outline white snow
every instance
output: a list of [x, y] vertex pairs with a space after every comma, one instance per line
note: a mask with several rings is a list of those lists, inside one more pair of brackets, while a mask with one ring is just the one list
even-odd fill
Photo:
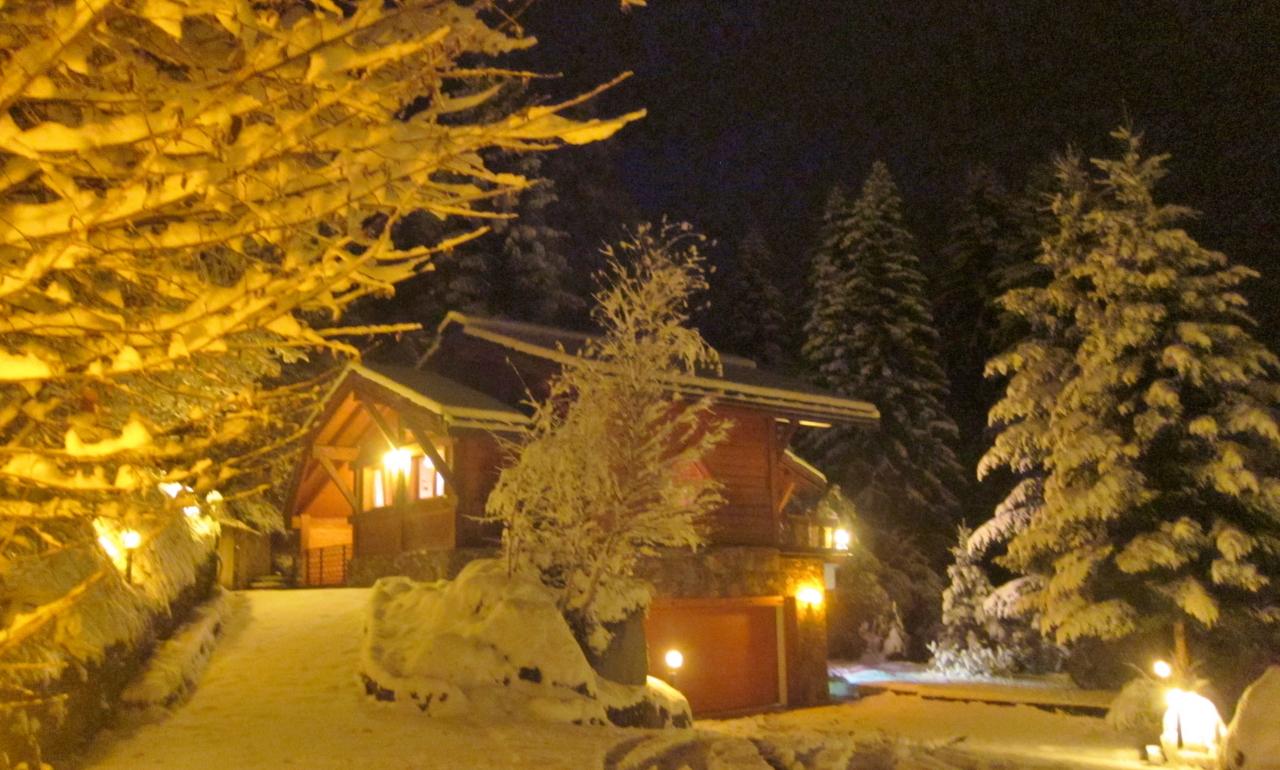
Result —
[[892, 695], [874, 696], [855, 703], [724, 722], [699, 722], [695, 730], [641, 730], [513, 720], [491, 723], [449, 718], [425, 718], [416, 711], [367, 699], [355, 671], [369, 592], [367, 588], [300, 591], [258, 591], [242, 594], [248, 609], [227, 630], [193, 696], [164, 721], [101, 736], [81, 763], [85, 770], [276, 770], [280, 768], [387, 770], [588, 770], [766, 770], [762, 754], [790, 770], [829, 770], [862, 767], [943, 770], [950, 768], [1031, 767], [1137, 768], [1136, 754], [1097, 719], [1057, 715], [1029, 708], [940, 702]]
[[1272, 666], [1246, 690], [1239, 703], [1222, 746], [1220, 766], [1224, 770], [1280, 770], [1280, 712], [1280, 666]]
[[360, 672], [371, 692], [433, 716], [471, 716], [488, 721], [508, 721], [511, 717], [599, 725], [608, 723], [607, 707], [625, 708], [646, 699], [688, 724], [692, 718], [684, 696], [654, 679], [656, 687], [630, 687], [602, 680], [590, 665], [557, 606], [556, 593], [532, 577], [508, 576], [503, 561], [483, 559], [470, 562], [454, 580], [423, 583], [400, 577], [382, 578], [373, 588], [360, 659]]
[[141, 718], [156, 718], [156, 711], [180, 702], [197, 685], [231, 613], [244, 604], [243, 596], [232, 596], [218, 586], [212, 598], [195, 611], [192, 618], [169, 639], [158, 645], [142, 674], [127, 686], [120, 697], [125, 712], [136, 712]]
[[[941, 753], [939, 760], [970, 768], [974, 759], [1017, 762], [1013, 767], [1140, 768], [1137, 748], [1107, 726], [1102, 719], [1053, 713], [1025, 705], [1004, 706], [979, 703], [943, 701], [889, 693], [837, 705], [717, 722], [699, 721], [698, 728], [767, 741], [773, 745], [801, 750], [824, 744], [834, 757], [842, 744], [868, 745], [894, 738], [906, 745], [894, 747], [895, 757], [911, 746]], [[931, 767], [943, 765], [903, 764], [899, 767]], [[829, 767], [845, 767], [833, 762]]]

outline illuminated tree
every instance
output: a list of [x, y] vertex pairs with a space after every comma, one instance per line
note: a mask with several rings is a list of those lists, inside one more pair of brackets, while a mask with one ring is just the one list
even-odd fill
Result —
[[1197, 244], [1178, 224], [1190, 214], [1185, 208], [1157, 203], [1152, 191], [1165, 174], [1165, 156], [1143, 157], [1137, 136], [1119, 131], [1120, 157], [1094, 161], [1087, 191], [1060, 196], [1055, 206], [1062, 233], [1041, 258], [1054, 272], [1048, 288], [1015, 291], [1005, 305], [1063, 344], [1027, 341], [992, 363], [993, 370], [1012, 374], [1004, 401], [993, 410], [992, 420], [1005, 426], [986, 463], [1042, 470], [1041, 494], [1009, 541], [1004, 564], [1033, 579], [1021, 597], [1023, 607], [1039, 614], [1041, 627], [1063, 643], [1090, 638], [1109, 639], [1186, 624], [1208, 630], [1229, 619], [1257, 624], [1274, 619], [1278, 610], [1273, 577], [1280, 566], [1280, 435], [1276, 357], [1251, 336], [1240, 285], [1254, 273]]
[[526, 440], [512, 447], [516, 460], [503, 470], [487, 502], [487, 517], [504, 525], [503, 550], [511, 570], [535, 576], [558, 592], [560, 608], [586, 648], [602, 653], [611, 638], [604, 624], [620, 621], [649, 604], [649, 586], [633, 574], [640, 559], [662, 547], [695, 547], [702, 543], [701, 518], [723, 502], [717, 481], [694, 472], [705, 455], [726, 437], [728, 425], [711, 415], [711, 397], [689, 399], [672, 390], [677, 377], [720, 366], [717, 355], [689, 323], [691, 297], [707, 288], [696, 238], [686, 228], [641, 226], [632, 238], [606, 251], [609, 261], [604, 288], [597, 295], [593, 317], [602, 332], [551, 380], [547, 397], [535, 406], [532, 428]]
[[[484, 201], [530, 184], [518, 174], [492, 172], [481, 161], [484, 150], [533, 151], [603, 139], [634, 117], [576, 122], [558, 114], [569, 104], [519, 109], [482, 121], [475, 114], [513, 74], [484, 62], [533, 44], [488, 2], [250, 2], [246, 0], [27, 0], [0, 4], [0, 108], [0, 573], [5, 601], [0, 650], [3, 685], [0, 701], [25, 698], [69, 661], [91, 660], [111, 643], [136, 639], [144, 613], [160, 609], [188, 582], [198, 553], [180, 510], [200, 504], [210, 514], [262, 515], [262, 492], [281, 471], [325, 381], [293, 381], [284, 368], [312, 351], [355, 355], [334, 324], [349, 303], [426, 269], [433, 254], [484, 233], [481, 227], [444, 242], [398, 251], [389, 237], [400, 218], [418, 209], [440, 217], [484, 217]], [[138, 531], [141, 586], [128, 586], [102, 549], [126, 528]]]

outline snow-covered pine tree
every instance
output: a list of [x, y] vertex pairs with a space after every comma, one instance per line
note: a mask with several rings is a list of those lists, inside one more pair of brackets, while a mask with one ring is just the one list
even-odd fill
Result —
[[938, 646], [959, 648], [990, 640], [996, 635], [983, 607], [993, 588], [979, 557], [967, 546], [972, 530], [962, 525], [957, 529], [958, 541], [951, 549], [953, 563], [946, 569], [949, 582], [942, 595], [942, 627], [937, 640]]
[[741, 240], [731, 260], [711, 277], [711, 300], [705, 316], [708, 335], [719, 349], [749, 357], [767, 367], [777, 368], [784, 363], [787, 333], [782, 294], [769, 277], [775, 258], [761, 230], [753, 226]]
[[618, 621], [649, 604], [649, 586], [634, 575], [638, 561], [661, 547], [695, 547], [702, 542], [701, 517], [722, 502], [717, 482], [694, 471], [703, 457], [727, 436], [728, 424], [712, 417], [710, 396], [692, 400], [673, 392], [673, 380], [682, 375], [719, 366], [718, 357], [689, 322], [692, 297], [706, 289], [697, 237], [682, 226], [640, 227], [631, 239], [607, 250], [609, 266], [592, 315], [603, 335], [592, 339], [550, 382], [546, 399], [536, 405], [527, 439], [511, 447], [515, 458], [502, 472], [487, 502], [486, 517], [503, 525], [503, 552], [511, 570], [535, 576], [560, 594], [559, 606], [585, 648], [601, 654], [611, 639], [605, 624]]
[[[1091, 240], [1082, 227], [1091, 192], [1081, 159], [1070, 153], [1055, 161], [1054, 188], [1048, 207], [1053, 223], [1040, 242], [1035, 283], [1008, 289], [999, 299], [1000, 306], [1023, 332], [1018, 341], [986, 364], [985, 376], [1005, 379], [1002, 398], [990, 409], [988, 422], [997, 432], [992, 444], [978, 465], [978, 477], [983, 480], [1000, 468], [1011, 473], [1015, 483], [988, 521], [974, 529], [969, 546], [980, 553], [1007, 542], [1024, 529], [1043, 503], [1044, 460], [1049, 450], [1049, 421], [1064, 381], [1076, 371], [1074, 357], [1081, 338], [1074, 319], [1075, 308], [1083, 301], [1081, 285], [1071, 278], [1071, 270], [1080, 263]], [[1004, 591], [1015, 594], [1035, 583], [1034, 576], [1024, 576]], [[1016, 597], [1005, 597], [1012, 612]]]
[[809, 445], [820, 466], [853, 493], [859, 510], [878, 526], [889, 524], [914, 529], [931, 552], [944, 553], [946, 538], [933, 536], [940, 529], [948, 529], [959, 506], [955, 490], [966, 482], [953, 450], [957, 430], [944, 405], [947, 389], [939, 359], [937, 334], [925, 294], [925, 282], [912, 238], [902, 223], [901, 200], [885, 164], [875, 163], [858, 199], [848, 204], [840, 190], [833, 191], [825, 211], [820, 243], [812, 267], [812, 304], [803, 351], [816, 383], [837, 392], [873, 402], [881, 412], [880, 430], [836, 429], [821, 432]]
[[[1280, 568], [1280, 429], [1276, 424], [1277, 358], [1251, 336], [1240, 285], [1254, 273], [1197, 244], [1177, 223], [1189, 216], [1187, 209], [1156, 203], [1152, 191], [1165, 174], [1165, 156], [1143, 157], [1137, 136], [1121, 130], [1119, 158], [1094, 161], [1093, 194], [1064, 226], [1080, 232], [1087, 247], [1080, 258], [1055, 267], [1055, 282], [1072, 288], [1054, 299], [1067, 306], [1079, 340], [1072, 356], [1055, 371], [1062, 384], [1049, 398], [1043, 387], [1010, 391], [1002, 415], [1049, 413], [1031, 432], [1044, 474], [1042, 503], [1010, 541], [1004, 561], [1011, 568], [1038, 578], [1023, 599], [1040, 616], [1042, 627], [1061, 642], [1092, 638], [1115, 639], [1140, 631], [1167, 630], [1182, 623], [1206, 630], [1229, 617], [1259, 623], [1277, 617], [1275, 576]], [[995, 457], [1017, 458], [1023, 454], [1006, 429]], [[1056, 325], [1039, 303], [1022, 309], [1034, 323]]]
[[[480, 158], [490, 148], [531, 151], [606, 138], [629, 119], [578, 122], [559, 115], [569, 104], [515, 110], [498, 120], [476, 120], [474, 111], [497, 91], [472, 88], [477, 78], [520, 79], [474, 63], [533, 44], [493, 4], [406, 0], [396, 3], [215, 0], [26, 0], [1, 4], [0, 154], [0, 448], [0, 705], [3, 723], [72, 665], [96, 660], [110, 644], [132, 642], [144, 634], [147, 614], [161, 611], [188, 584], [216, 528], [208, 515], [260, 510], [263, 489], [277, 480], [325, 381], [289, 381], [283, 368], [312, 350], [356, 354], [333, 323], [349, 303], [424, 269], [433, 254], [482, 231], [404, 252], [389, 237], [400, 217], [419, 208], [442, 216], [473, 215], [495, 189], [524, 189], [529, 180], [488, 170]], [[123, 574], [130, 529], [136, 534], [131, 583]], [[52, 695], [44, 704], [56, 715], [60, 700]]]

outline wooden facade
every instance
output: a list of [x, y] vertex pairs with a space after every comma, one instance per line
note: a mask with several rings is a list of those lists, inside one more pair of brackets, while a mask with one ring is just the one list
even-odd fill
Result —
[[[312, 586], [345, 582], [347, 560], [389, 560], [406, 553], [454, 552], [496, 545], [498, 533], [476, 521], [503, 465], [497, 436], [528, 425], [521, 407], [530, 394], [536, 396], [585, 336], [561, 330], [451, 314], [442, 326], [437, 344], [416, 369], [352, 366], [331, 393], [312, 435], [310, 454], [297, 475], [290, 499], [291, 522], [299, 532], [301, 579]], [[740, 585], [709, 586], [702, 594], [660, 597], [647, 623], [651, 658], [666, 644], [683, 645], [696, 663], [680, 682], [699, 714], [820, 701], [825, 694], [825, 615], [797, 611], [796, 587], [822, 590], [823, 562], [837, 556], [835, 533], [841, 522], [818, 520], [812, 509], [827, 485], [821, 475], [787, 449], [797, 430], [841, 423], [875, 423], [875, 408], [757, 370], [750, 362], [729, 357], [722, 373], [679, 379], [672, 389], [694, 396], [713, 395], [715, 416], [733, 422], [728, 439], [707, 456], [700, 471], [721, 482], [725, 504], [711, 515], [708, 553], [786, 554], [790, 571], [770, 568]]]

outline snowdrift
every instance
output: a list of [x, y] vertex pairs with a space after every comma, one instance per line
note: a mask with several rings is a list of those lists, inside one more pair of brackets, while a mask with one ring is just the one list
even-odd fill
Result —
[[504, 565], [485, 558], [468, 564], [453, 581], [423, 583], [402, 577], [381, 578], [373, 587], [360, 657], [360, 673], [369, 696], [410, 705], [431, 716], [473, 718], [484, 721], [516, 719], [647, 727], [690, 726], [692, 715], [684, 695], [651, 676], [646, 686], [632, 687], [604, 680], [593, 670], [557, 608], [553, 594], [537, 581], [507, 576]]

